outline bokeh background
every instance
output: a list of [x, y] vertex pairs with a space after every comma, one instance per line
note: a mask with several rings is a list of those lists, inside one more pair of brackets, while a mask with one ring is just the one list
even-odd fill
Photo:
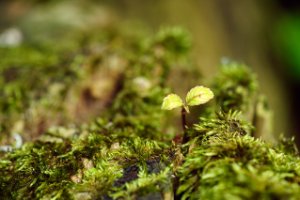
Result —
[[193, 40], [193, 49], [191, 53], [191, 58], [196, 64], [203, 77], [209, 78], [215, 75], [222, 59], [231, 59], [249, 65], [257, 75], [262, 93], [266, 94], [270, 103], [270, 107], [274, 112], [273, 118], [274, 126], [274, 134], [284, 133], [288, 135], [296, 135], [296, 139], [300, 144], [300, 93], [300, 2], [295, 0], [246, 0], [242, 1], [226, 0], [150, 0], [146, 1], [136, 0], [104, 0], [100, 1], [92, 0], [10, 0], [0, 0], [0, 45], [6, 45], [1, 40], [8, 30], [22, 31], [22, 40], [34, 40], [38, 38], [57, 37], [64, 32], [72, 31], [74, 27], [92, 26], [99, 23], [119, 23], [121, 27], [130, 24], [137, 24], [138, 30], [146, 29], [151, 32], [155, 32], [162, 26], [182, 26], [190, 32]]

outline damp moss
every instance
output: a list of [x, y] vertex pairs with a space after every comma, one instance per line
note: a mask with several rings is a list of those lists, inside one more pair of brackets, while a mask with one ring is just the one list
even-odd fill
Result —
[[193, 147], [185, 159], [185, 161], [179, 170], [180, 186], [177, 192], [184, 199], [275, 199], [298, 199], [300, 194], [299, 191], [299, 164], [300, 160], [295, 151], [291, 153], [283, 151], [281, 147], [277, 146], [273, 146], [257, 138], [252, 137], [249, 132], [251, 125], [240, 120], [238, 113], [234, 113], [227, 114], [219, 114], [210, 119], [202, 119], [200, 123], [195, 125], [194, 130], [194, 138], [191, 143]]
[[[179, 127], [176, 123], [171, 124], [168, 115], [160, 109], [163, 99], [171, 90], [168, 86], [168, 82], [175, 67], [187, 65], [188, 50], [191, 44], [188, 33], [180, 28], [165, 28], [155, 35], [128, 36], [116, 28], [102, 29], [103, 34], [96, 35], [93, 30], [72, 38], [77, 45], [71, 45], [75, 49], [64, 47], [51, 50], [47, 47], [40, 53], [35, 46], [20, 46], [9, 50], [1, 49], [6, 55], [5, 61], [1, 60], [1, 85], [5, 89], [0, 92], [1, 124], [2, 141], [3, 145], [12, 145], [13, 139], [10, 134], [17, 132], [27, 140], [20, 148], [0, 152], [0, 191], [2, 199], [188, 199], [299, 199], [300, 159], [294, 141], [282, 138], [276, 146], [253, 136], [256, 127], [252, 120], [257, 113], [256, 104], [259, 93], [258, 86], [255, 76], [247, 66], [235, 62], [225, 64], [212, 82], [211, 87], [215, 94], [215, 101], [206, 106], [206, 111], [198, 114], [198, 122], [187, 129], [189, 141], [183, 145], [176, 143], [174, 131], [168, 131]], [[34, 114], [37, 120], [35, 124], [27, 118]], [[187, 69], [187, 76], [193, 77]], [[247, 118], [249, 112], [253, 117]], [[28, 58], [24, 52], [30, 53]]]

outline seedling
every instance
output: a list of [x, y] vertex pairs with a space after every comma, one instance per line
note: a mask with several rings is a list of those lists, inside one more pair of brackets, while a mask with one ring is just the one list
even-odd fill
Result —
[[203, 86], [197, 86], [193, 88], [186, 94], [185, 103], [178, 95], [174, 94], [170, 94], [163, 99], [162, 108], [164, 110], [171, 110], [175, 108], [181, 107], [181, 114], [183, 133], [183, 138], [182, 143], [186, 143], [188, 139], [187, 134], [186, 113], [189, 113], [189, 106], [194, 106], [204, 104], [213, 98], [214, 96], [213, 92], [208, 88]]

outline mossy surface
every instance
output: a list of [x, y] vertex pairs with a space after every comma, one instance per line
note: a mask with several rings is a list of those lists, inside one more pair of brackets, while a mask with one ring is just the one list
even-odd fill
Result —
[[[257, 115], [258, 87], [255, 77], [247, 66], [236, 63], [223, 64], [220, 74], [212, 81], [211, 87], [215, 94], [215, 101], [197, 113], [198, 122], [188, 128], [189, 141], [185, 144], [180, 144], [178, 125], [170, 122], [170, 115], [161, 109], [162, 100], [171, 90], [168, 84], [172, 79], [172, 72], [178, 70], [192, 78], [187, 54], [191, 44], [188, 34], [181, 28], [165, 28], [155, 35], [129, 35], [114, 27], [102, 27], [101, 32], [95, 34], [95, 30], [80, 32], [73, 37], [67, 36], [71, 42], [58, 48], [52, 48], [46, 44], [26, 43], [14, 48], [0, 48], [5, 58], [0, 61], [0, 88], [0, 107], [1, 143], [12, 147], [11, 151], [2, 150], [0, 154], [0, 193], [2, 199], [190, 199], [300, 199], [300, 158], [293, 142], [284, 138], [275, 146], [252, 136], [255, 131], [255, 119]], [[13, 133], [21, 135], [26, 141], [21, 147], [13, 145]]]
[[182, 199], [282, 199], [298, 199], [300, 194], [299, 191], [299, 158], [296, 151], [287, 152], [283, 151], [282, 147], [274, 146], [253, 137], [248, 134], [251, 126], [239, 120], [237, 113], [231, 113], [227, 114], [219, 114], [215, 117], [208, 119], [203, 119], [199, 124], [195, 125], [193, 146], [186, 158], [179, 172], [181, 183], [177, 193], [182, 194]]

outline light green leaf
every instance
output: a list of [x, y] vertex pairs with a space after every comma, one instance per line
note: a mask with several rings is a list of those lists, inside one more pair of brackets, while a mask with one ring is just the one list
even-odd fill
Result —
[[175, 108], [183, 106], [183, 102], [181, 98], [178, 95], [174, 94], [170, 94], [164, 98], [162, 106], [162, 109], [167, 110], [171, 110]]
[[193, 88], [187, 93], [186, 100], [186, 102], [188, 106], [193, 106], [203, 104], [207, 102], [213, 98], [214, 96], [213, 92], [208, 88], [203, 86], [197, 86]]

